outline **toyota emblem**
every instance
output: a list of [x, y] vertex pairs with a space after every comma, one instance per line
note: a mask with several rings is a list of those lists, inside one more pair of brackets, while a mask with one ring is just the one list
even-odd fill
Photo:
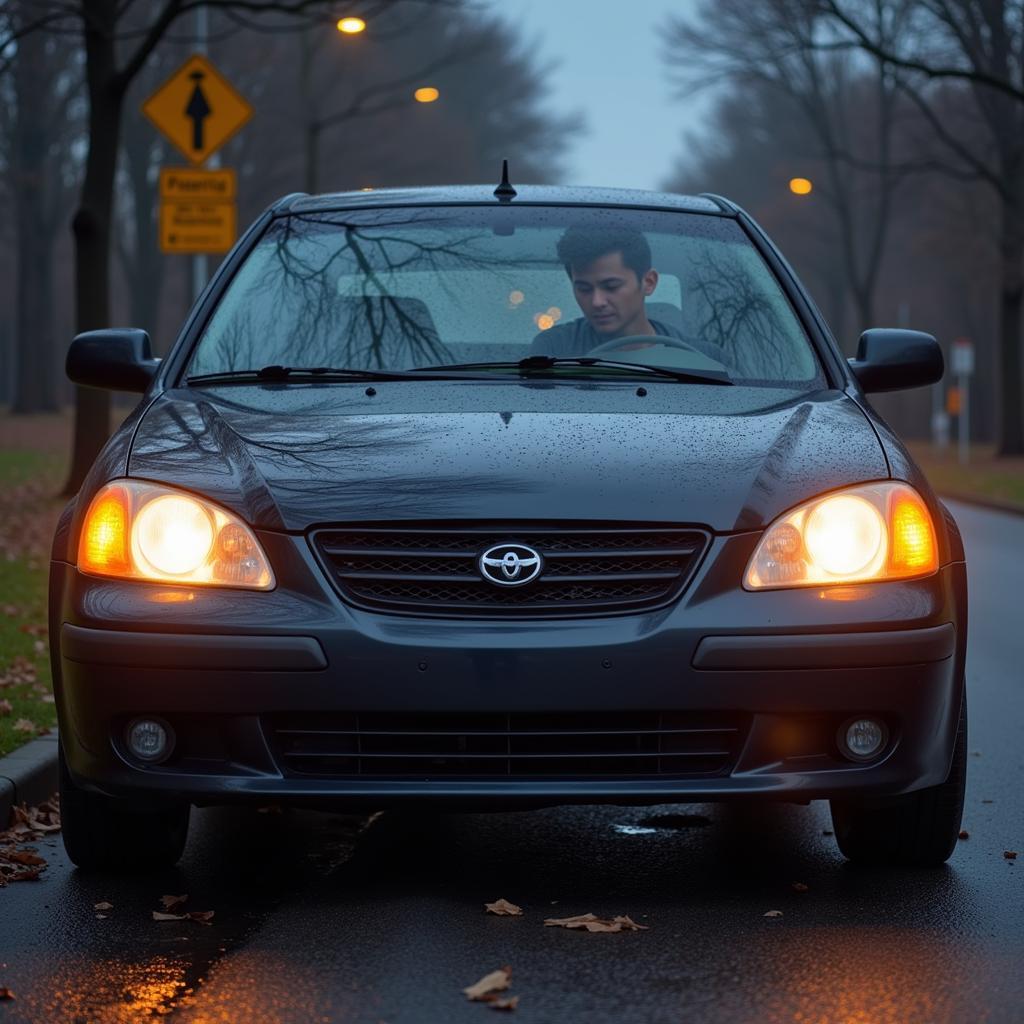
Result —
[[479, 557], [479, 569], [482, 576], [490, 582], [504, 586], [517, 586], [532, 582], [540, 573], [543, 565], [541, 555], [532, 548], [522, 544], [506, 543], [490, 547]]

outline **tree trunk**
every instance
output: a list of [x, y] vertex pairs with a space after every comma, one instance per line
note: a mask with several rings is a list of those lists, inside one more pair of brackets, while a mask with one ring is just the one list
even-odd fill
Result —
[[[89, 146], [79, 208], [75, 214], [72, 227], [75, 245], [76, 321], [78, 332], [110, 326], [109, 267], [112, 206], [121, 112], [124, 90], [117, 77], [115, 46], [117, 0], [83, 0], [89, 102]], [[110, 393], [104, 390], [77, 387], [71, 468], [63, 490], [68, 496], [77, 493], [87, 473], [110, 433]]]
[[54, 362], [52, 299], [52, 236], [46, 215], [47, 175], [53, 173], [47, 167], [47, 151], [52, 132], [48, 99], [49, 84], [46, 80], [45, 37], [40, 33], [30, 33], [22, 39], [14, 62], [13, 77], [16, 94], [16, 110], [13, 137], [13, 194], [15, 209], [17, 264], [16, 268], [15, 387], [11, 412], [18, 414], [55, 411], [58, 407]]
[[1021, 395], [1024, 390], [1021, 351], [1021, 316], [1024, 291], [1024, 208], [1016, 199], [1006, 199], [1003, 204], [1000, 246], [1001, 263], [999, 373], [999, 406], [997, 436], [998, 441], [997, 456], [1018, 456], [1024, 454], [1024, 416], [1021, 409]]

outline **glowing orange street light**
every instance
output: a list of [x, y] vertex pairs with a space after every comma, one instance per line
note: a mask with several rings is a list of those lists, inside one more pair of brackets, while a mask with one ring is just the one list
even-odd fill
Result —
[[366, 23], [362, 18], [356, 17], [346, 17], [339, 20], [336, 26], [339, 32], [352, 35], [363, 32], [366, 28]]
[[417, 102], [424, 103], [431, 103], [438, 99], [440, 94], [438, 89], [434, 87], [422, 87], [415, 90], [414, 94], [414, 98]]
[[809, 179], [797, 177], [789, 180], [789, 188], [791, 192], [797, 195], [807, 195], [811, 193], [813, 189], [813, 184]]

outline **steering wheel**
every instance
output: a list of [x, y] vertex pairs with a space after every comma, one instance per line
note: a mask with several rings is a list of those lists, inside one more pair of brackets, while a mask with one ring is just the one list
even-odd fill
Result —
[[589, 350], [587, 355], [602, 355], [615, 352], [630, 344], [647, 343], [666, 346], [671, 348], [695, 352], [702, 354], [698, 348], [691, 344], [678, 338], [657, 334], [652, 335], [635, 335], [618, 337], [602, 343]]

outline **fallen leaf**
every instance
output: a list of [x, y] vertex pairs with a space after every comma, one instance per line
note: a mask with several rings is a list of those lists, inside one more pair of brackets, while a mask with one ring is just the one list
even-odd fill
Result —
[[792, 882], [791, 888], [796, 892], [801, 893], [805, 893], [809, 891], [809, 886], [804, 883], [800, 882]]
[[470, 1001], [487, 1001], [486, 997], [491, 993], [505, 990], [510, 986], [511, 966], [506, 966], [490, 973], [471, 986], [463, 989], [464, 994]]
[[518, 1004], [520, 996], [516, 995], [508, 998], [494, 997], [484, 999], [490, 1009], [505, 1011], [514, 1011]]
[[113, 904], [107, 901], [103, 901], [95, 904], [93, 909], [97, 911], [104, 911], [113, 909]]
[[830, 836], [834, 835], [834, 831], [827, 829], [823, 829], [822, 831], [822, 835], [826, 836]]
[[187, 895], [165, 895], [160, 897], [160, 901], [165, 910], [169, 911], [185, 903], [189, 897]]
[[958, 834], [958, 839], [963, 840], [968, 839], [970, 835], [968, 831], [962, 829]]
[[37, 727], [34, 723], [27, 719], [21, 718], [16, 721], [12, 727], [14, 731], [19, 732], [34, 733]]
[[215, 913], [214, 911], [191, 911], [186, 914], [187, 918], [198, 923], [209, 924]]
[[45, 866], [47, 862], [42, 857], [35, 853], [25, 850], [14, 850], [10, 851], [6, 851], [1, 855], [12, 862], [30, 866]]
[[98, 920], [107, 920], [109, 915], [97, 913], [94, 917]]
[[494, 902], [485, 904], [486, 911], [499, 916], [518, 916], [522, 915], [522, 909], [518, 906], [502, 898]]
[[0, 1000], [13, 1000], [16, 998], [12, 990], [5, 986], [0, 986]]
[[783, 912], [779, 910], [770, 910], [764, 914], [763, 917], [768, 918], [780, 918], [783, 916]]
[[0, 700], [0, 715], [7, 715], [13, 713], [13, 705], [7, 700]]
[[991, 799], [983, 799], [982, 798], [981, 803], [986, 804], [991, 804], [995, 802]]
[[629, 916], [617, 916], [610, 920], [600, 918], [591, 913], [560, 919], [545, 919], [544, 926], [564, 927], [570, 929], [584, 929], [589, 932], [598, 933], [610, 933], [628, 930], [647, 930], [648, 926], [636, 924]]
[[40, 654], [46, 651], [46, 643], [42, 640], [36, 640], [33, 645], [35, 652]]
[[152, 919], [155, 921], [178, 921], [187, 919], [187, 915], [183, 914], [173, 914], [156, 911], [152, 911]]
[[1015, 860], [1017, 857], [1017, 851], [1004, 851], [1003, 855], [1005, 859], [1010, 860]]

